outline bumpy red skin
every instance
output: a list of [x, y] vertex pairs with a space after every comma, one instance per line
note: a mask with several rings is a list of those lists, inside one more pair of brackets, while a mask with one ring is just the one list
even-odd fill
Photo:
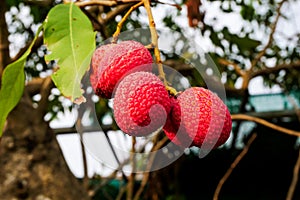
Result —
[[166, 125], [164, 127], [164, 131], [169, 138], [176, 144], [185, 147], [195, 146], [207, 149], [211, 149], [216, 148], [225, 143], [229, 137], [232, 125], [231, 117], [228, 109], [221, 99], [216, 95], [207, 89], [198, 87], [194, 87], [186, 90], [176, 99], [173, 98], [172, 102], [173, 106], [168, 118]]
[[136, 69], [139, 71], [150, 71], [152, 66], [153, 61], [152, 57], [150, 53], [141, 43], [134, 41], [124, 41], [117, 44], [108, 44], [101, 46], [97, 48], [92, 57], [91, 66], [90, 81], [96, 95], [105, 98], [111, 98], [116, 85], [125, 74], [134, 69]]
[[159, 78], [155, 75], [151, 73], [147, 72], [135, 72], [125, 77], [118, 85], [117, 89], [115, 93], [113, 106], [114, 114], [115, 119], [120, 129], [124, 132], [130, 135], [135, 136], [145, 136], [152, 133], [164, 125], [167, 118], [167, 116], [170, 111], [171, 105], [167, 90]]

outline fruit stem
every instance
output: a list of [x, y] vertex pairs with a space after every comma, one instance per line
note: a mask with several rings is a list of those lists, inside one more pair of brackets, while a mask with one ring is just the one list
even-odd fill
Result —
[[112, 40], [112, 43], [116, 43], [118, 39], [118, 37], [125, 22], [127, 20], [131, 13], [133, 11], [137, 8], [143, 4], [142, 0], [141, 2], [139, 2], [136, 4], [130, 7], [130, 8], [127, 12], [123, 17], [119, 23], [117, 25], [116, 31], [114, 32]]
[[170, 86], [165, 86], [168, 92], [170, 93], [168, 94], [174, 97], [177, 97], [180, 93], [181, 92], [177, 92], [176, 89]]
[[154, 20], [151, 9], [150, 2], [149, 0], [142, 0], [143, 3], [148, 15], [150, 31], [151, 35], [151, 39], [152, 45], [154, 48], [154, 53], [156, 60], [157, 65], [158, 63], [158, 69], [159, 77], [162, 79], [165, 86], [168, 86], [168, 83], [165, 76], [161, 59], [160, 52], [158, 46], [158, 34], [156, 29]]

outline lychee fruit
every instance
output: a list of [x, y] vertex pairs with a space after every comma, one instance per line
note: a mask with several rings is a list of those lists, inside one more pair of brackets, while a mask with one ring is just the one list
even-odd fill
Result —
[[92, 57], [91, 66], [90, 81], [96, 95], [105, 98], [111, 98], [114, 89], [119, 81], [125, 74], [134, 69], [137, 68], [138, 71], [150, 71], [152, 66], [151, 65], [153, 62], [152, 56], [148, 49], [140, 43], [136, 41], [128, 40], [130, 41], [123, 41], [119, 43], [115, 44], [114, 43], [103, 45], [96, 49]]
[[174, 97], [172, 99], [172, 108], [165, 125], [163, 129], [168, 138], [174, 143], [183, 147], [189, 147], [194, 146], [206, 149], [211, 149], [216, 148], [225, 143], [229, 137], [231, 131], [232, 123], [230, 113], [227, 107], [218, 96], [209, 90], [199, 87], [193, 87], [186, 90], [179, 95], [178, 98]]
[[169, 95], [163, 83], [156, 75], [149, 72], [136, 72], [128, 75], [122, 79], [117, 88], [114, 95], [113, 107], [114, 117], [117, 124], [122, 131], [130, 135], [135, 136], [145, 136], [152, 133], [162, 127], [165, 123], [169, 112], [170, 112], [171, 106]]

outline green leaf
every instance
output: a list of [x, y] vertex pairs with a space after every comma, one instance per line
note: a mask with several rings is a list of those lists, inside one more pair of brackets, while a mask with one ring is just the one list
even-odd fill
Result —
[[238, 36], [240, 35], [230, 33], [229, 29], [226, 26], [222, 31], [222, 32], [224, 35], [224, 39], [226, 39], [232, 46], [232, 44], [236, 44], [240, 50], [243, 55], [249, 56], [248, 54], [252, 54], [257, 47], [257, 46], [261, 44], [262, 43], [258, 40], [252, 39], [249, 37], [249, 35], [242, 37]]
[[240, 12], [240, 13], [243, 18], [244, 19], [250, 21], [252, 21], [255, 15], [255, 10], [253, 6], [251, 5], [247, 5], [243, 6]]
[[53, 81], [62, 94], [76, 103], [81, 103], [84, 99], [80, 85], [81, 85], [81, 80], [86, 71], [88, 70], [92, 54], [95, 49], [95, 36], [96, 34], [93, 30], [92, 24], [88, 18], [78, 7], [72, 3], [70, 4], [60, 4], [51, 9], [44, 24], [44, 42], [51, 53], [45, 56], [46, 61], [56, 60], [59, 68], [53, 73], [52, 78]]
[[1, 87], [0, 94], [0, 114], [1, 112], [0, 119], [0, 138], [2, 135], [5, 122], [8, 115], [13, 109], [17, 104], [21, 98], [23, 93], [25, 82], [24, 65], [25, 67], [26, 60], [31, 51], [33, 45], [38, 37], [38, 36], [42, 29], [42, 26], [40, 26], [33, 41], [27, 50], [19, 59], [12, 63], [7, 66], [3, 72], [2, 77]]
[[17, 6], [23, 1], [19, 0], [6, 0], [6, 3], [8, 7]]

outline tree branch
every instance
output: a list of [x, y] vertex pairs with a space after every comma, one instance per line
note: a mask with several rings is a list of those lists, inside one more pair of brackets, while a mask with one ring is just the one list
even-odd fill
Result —
[[299, 175], [300, 163], [300, 148], [299, 150], [298, 158], [297, 160], [294, 167], [293, 174], [292, 182], [291, 182], [287, 195], [286, 200], [292, 200], [294, 193], [295, 189], [297, 185]]
[[132, 12], [133, 11], [137, 8], [143, 4], [143, 2], [140, 2], [136, 4], [130, 7], [130, 8], [126, 13], [121, 20], [117, 25], [117, 27], [115, 33], [113, 35], [112, 43], [116, 43], [118, 39], [118, 37], [125, 22], [128, 18]]
[[[114, 179], [117, 174], [118, 171], [122, 170], [123, 166], [129, 163], [130, 159], [131, 158], [127, 158], [119, 165], [117, 169], [116, 169], [107, 177], [105, 181], [98, 185], [94, 188], [93, 189], [92, 193], [94, 193], [100, 189], [108, 183], [109, 183], [110, 180]], [[153, 146], [152, 151], [157, 150], [163, 146], [168, 139], [166, 136], [164, 139], [160, 141], [160, 143]], [[138, 153], [140, 153], [144, 151], [145, 147], [151, 140], [152, 139], [148, 139], [140, 148], [135, 150]], [[76, 132], [70, 130], [71, 133]], [[97, 131], [95, 130], [90, 130], [93, 131]]]
[[149, 179], [150, 174], [150, 170], [154, 161], [156, 155], [155, 151], [161, 148], [169, 139], [165, 136], [163, 139], [153, 145], [151, 152], [154, 152], [151, 155], [151, 157], [149, 159], [146, 172], [143, 174], [143, 178], [140, 186], [133, 199], [134, 200], [139, 200], [140, 198], [140, 196], [144, 190], [145, 187]]
[[269, 48], [273, 41], [273, 38], [278, 22], [281, 15], [281, 10], [282, 6], [286, 0], [282, 0], [278, 5], [277, 10], [276, 8], [277, 15], [273, 24], [272, 26], [271, 24], [271, 31], [269, 36], [268, 41], [264, 48], [260, 51], [252, 61], [251, 64], [251, 69], [250, 67], [249, 71], [253, 71], [253, 69], [261, 58], [262, 58], [263, 55], [265, 55], [267, 49]]
[[253, 78], [259, 76], [267, 75], [271, 73], [275, 73], [281, 71], [279, 70], [288, 69], [300, 69], [300, 60], [290, 63], [287, 63], [279, 64], [273, 67], [264, 67], [264, 68], [257, 71], [253, 71], [251, 74], [251, 78]]
[[133, 3], [128, 3], [130, 4], [119, 5], [114, 9], [107, 13], [105, 18], [103, 19], [103, 23], [105, 23], [105, 24], [109, 21], [113, 19], [118, 15], [128, 9], [135, 4]]
[[[83, 132], [81, 124], [82, 123], [81, 118], [76, 121], [77, 126], [77, 130], [80, 138], [80, 144], [82, 157], [83, 163], [83, 169], [84, 173], [83, 180], [83, 185], [86, 190], [88, 189], [88, 181], [89, 183], [88, 176], [88, 168], [86, 152], [83, 140]], [[79, 113], [80, 116], [84, 115], [82, 114], [84, 113]], [[80, 110], [79, 112], [81, 112]]]
[[300, 137], [300, 132], [298, 131], [288, 129], [274, 124], [262, 119], [255, 117], [243, 114], [234, 114], [232, 115], [231, 116], [232, 120], [241, 120], [252, 121], [270, 128], [278, 131], [289, 135], [294, 136]]
[[[286, 200], [292, 200], [294, 193], [294, 192], [296, 188], [299, 176], [300, 162], [300, 147], [299, 149], [298, 158], [294, 166], [293, 175], [293, 176], [287, 195]], [[284, 89], [289, 101], [292, 105], [298, 118], [299, 123], [300, 121], [300, 112], [299, 107], [297, 103], [290, 95], [289, 91], [284, 87]]]
[[39, 117], [37, 119], [43, 120], [44, 115], [46, 114], [48, 103], [48, 98], [51, 92], [51, 90], [54, 86], [54, 85], [50, 76], [49, 76], [45, 78], [44, 78], [43, 82], [41, 86], [40, 91], [41, 98], [38, 104], [37, 112], [37, 115], [39, 115]]
[[42, 0], [44, 1], [38, 0], [23, 0], [25, 4], [29, 5], [33, 5], [38, 6], [45, 7], [49, 6], [53, 4], [54, 0]]
[[91, 13], [97, 9], [98, 8], [90, 9], [86, 10], [85, 8], [80, 9], [86, 14], [92, 23], [94, 28], [94, 30], [95, 30], [99, 31], [103, 38], [106, 39], [108, 38], [105, 28], [105, 23], [104, 25], [103, 20], [99, 20]]
[[132, 138], [132, 146], [130, 155], [130, 159], [132, 170], [132, 172], [131, 172], [127, 186], [127, 200], [131, 200], [133, 196], [134, 187], [135, 181], [135, 177], [136, 163], [136, 159], [135, 155], [136, 151], [135, 147], [136, 143], [136, 138], [134, 135]]
[[232, 173], [233, 171], [240, 162], [242, 159], [247, 153], [249, 149], [249, 148], [257, 136], [257, 135], [255, 132], [250, 138], [245, 146], [238, 156], [236, 158], [219, 182], [215, 191], [213, 198], [213, 200], [218, 200], [218, 197], [223, 186], [226, 181]]
[[75, 6], [76, 5], [79, 7], [94, 6], [100, 6], [98, 5], [112, 7], [117, 5], [117, 1], [103, 0], [99, 1], [93, 0], [89, 1], [83, 1], [75, 2]]
[[80, 7], [93, 6], [97, 6], [101, 5], [102, 6], [106, 6], [111, 7], [116, 6], [120, 4], [124, 4], [136, 2], [140, 2], [140, 0], [113, 0], [115, 1], [107, 0], [91, 0], [89, 1], [80, 1], [75, 3], [75, 5], [79, 6]]
[[227, 66], [232, 66], [237, 74], [241, 76], [244, 76], [245, 75], [245, 71], [241, 69], [241, 68], [238, 64], [228, 60], [221, 58], [219, 60], [218, 58], [218, 62], [222, 65]]
[[27, 83], [25, 87], [26, 90], [30, 96], [32, 96], [40, 92], [42, 83], [43, 83], [44, 79], [45, 78], [36, 77], [38, 78], [34, 78]]

